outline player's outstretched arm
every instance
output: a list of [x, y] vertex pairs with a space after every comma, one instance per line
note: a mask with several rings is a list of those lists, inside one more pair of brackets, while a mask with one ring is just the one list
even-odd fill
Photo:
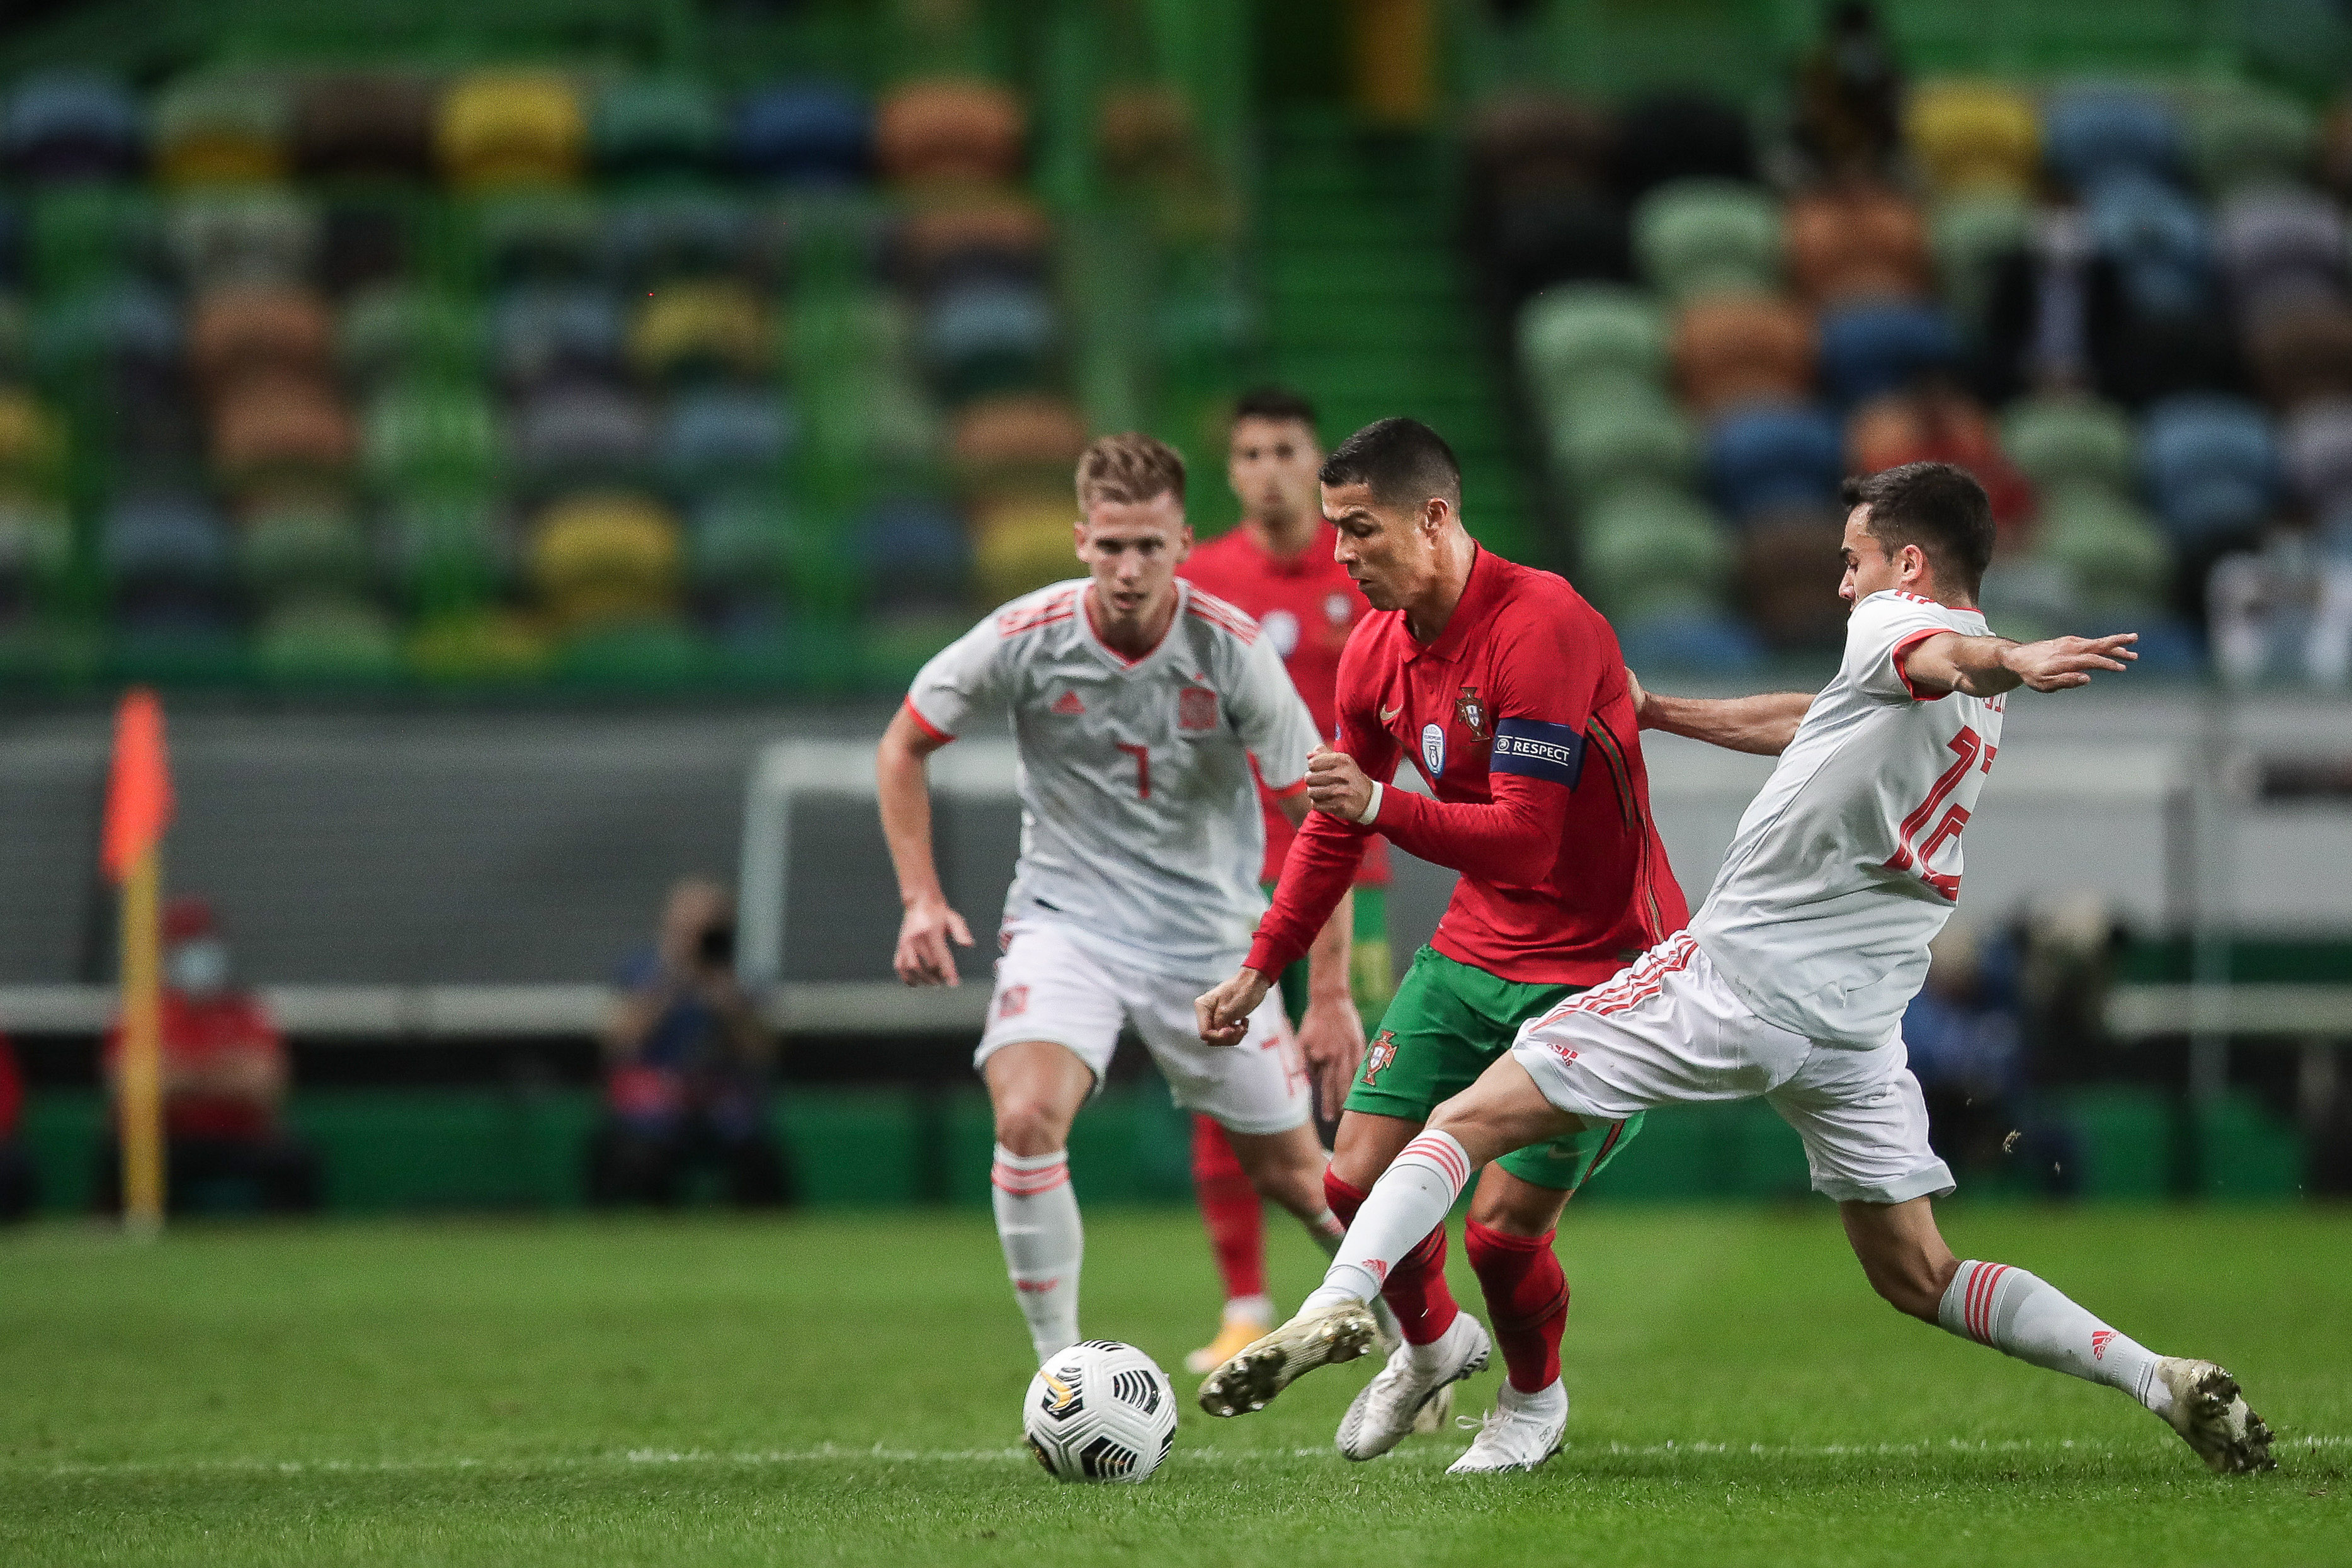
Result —
[[904, 706], [894, 717], [877, 751], [877, 786], [882, 826], [897, 876], [904, 915], [893, 958], [894, 970], [904, 984], [960, 984], [951, 944], [971, 947], [973, 942], [965, 921], [948, 904], [933, 856], [927, 757], [943, 743], [918, 724]]
[[1629, 690], [1641, 728], [1658, 730], [1750, 754], [1778, 755], [1786, 749], [1814, 697], [1798, 692], [1772, 693], [1722, 700], [1670, 697], [1648, 692], [1628, 669]]
[[2123, 672], [2138, 657], [2131, 647], [2138, 634], [2126, 633], [2094, 638], [2065, 637], [2024, 645], [2000, 637], [1943, 633], [1924, 639], [1909, 650], [1901, 670], [1915, 694], [1937, 697], [1955, 690], [1978, 699], [2000, 695], [2022, 685], [2037, 691], [2053, 691], [2088, 685], [2095, 671]]

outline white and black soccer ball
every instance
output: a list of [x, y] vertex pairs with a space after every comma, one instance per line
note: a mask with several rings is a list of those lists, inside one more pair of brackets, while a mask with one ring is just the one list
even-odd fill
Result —
[[1024, 1406], [1024, 1430], [1030, 1447], [1047, 1472], [1065, 1481], [1142, 1481], [1155, 1472], [1171, 1448], [1179, 1416], [1168, 1375], [1143, 1352], [1121, 1342], [1088, 1341], [1067, 1349], [1042, 1366], [1029, 1386]]

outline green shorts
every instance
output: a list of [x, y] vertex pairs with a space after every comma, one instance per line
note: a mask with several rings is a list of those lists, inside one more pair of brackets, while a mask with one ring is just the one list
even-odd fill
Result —
[[[1349, 984], [1358, 1008], [1369, 1024], [1381, 1016], [1394, 991], [1385, 914], [1385, 887], [1360, 886], [1354, 888]], [[1303, 958], [1284, 970], [1279, 982], [1285, 1010], [1295, 1025], [1303, 1017], [1307, 998], [1308, 962]]]
[[[1402, 982], [1370, 1043], [1361, 1069], [1344, 1104], [1348, 1110], [1424, 1122], [1437, 1105], [1465, 1088], [1511, 1047], [1520, 1025], [1584, 987], [1509, 982], [1423, 946]], [[1497, 1162], [1511, 1174], [1538, 1186], [1572, 1193], [1608, 1163], [1639, 1131], [1643, 1117], [1638, 1114], [1617, 1124], [1588, 1130], [1517, 1151]]]

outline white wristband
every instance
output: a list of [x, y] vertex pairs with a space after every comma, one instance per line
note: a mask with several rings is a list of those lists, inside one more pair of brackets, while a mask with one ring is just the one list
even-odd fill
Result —
[[1372, 823], [1380, 814], [1384, 797], [1385, 786], [1375, 780], [1371, 784], [1371, 791], [1368, 805], [1360, 816], [1356, 819], [1360, 824], [1368, 825]]

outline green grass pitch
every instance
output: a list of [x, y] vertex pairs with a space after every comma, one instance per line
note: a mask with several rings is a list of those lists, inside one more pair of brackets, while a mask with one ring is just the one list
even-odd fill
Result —
[[[967, 1211], [762, 1220], [709, 1218], [188, 1226], [143, 1247], [80, 1226], [49, 1226], [0, 1239], [0, 1333], [7, 1348], [0, 1420], [0, 1563], [36, 1564], [2075, 1564], [2347, 1563], [2352, 1546], [2352, 1215], [2343, 1211], [1950, 1208], [1946, 1229], [1961, 1250], [2035, 1268], [2158, 1350], [2210, 1354], [2234, 1368], [2282, 1436], [2277, 1475], [2221, 1481], [2121, 1395], [2021, 1365], [1900, 1318], [1868, 1296], [1825, 1203], [1788, 1210], [1607, 1208], [1572, 1215], [1561, 1236], [1571, 1280], [1570, 1447], [1538, 1475], [1466, 1479], [1441, 1473], [1465, 1437], [1418, 1438], [1385, 1460], [1354, 1467], [1330, 1451], [1329, 1434], [1367, 1366], [1318, 1373], [1262, 1415], [1217, 1423], [1190, 1405], [1168, 1466], [1144, 1486], [1058, 1486], [1018, 1450], [1017, 1405], [1031, 1368], [985, 1214]], [[1091, 1213], [1084, 1319], [1090, 1334], [1134, 1340], [1171, 1367], [1211, 1326], [1213, 1281], [1196, 1220], [1181, 1211]], [[1293, 1303], [1317, 1273], [1305, 1238], [1276, 1223], [1276, 1288]], [[1489, 1373], [1466, 1384], [1465, 1410], [1484, 1408]]]

